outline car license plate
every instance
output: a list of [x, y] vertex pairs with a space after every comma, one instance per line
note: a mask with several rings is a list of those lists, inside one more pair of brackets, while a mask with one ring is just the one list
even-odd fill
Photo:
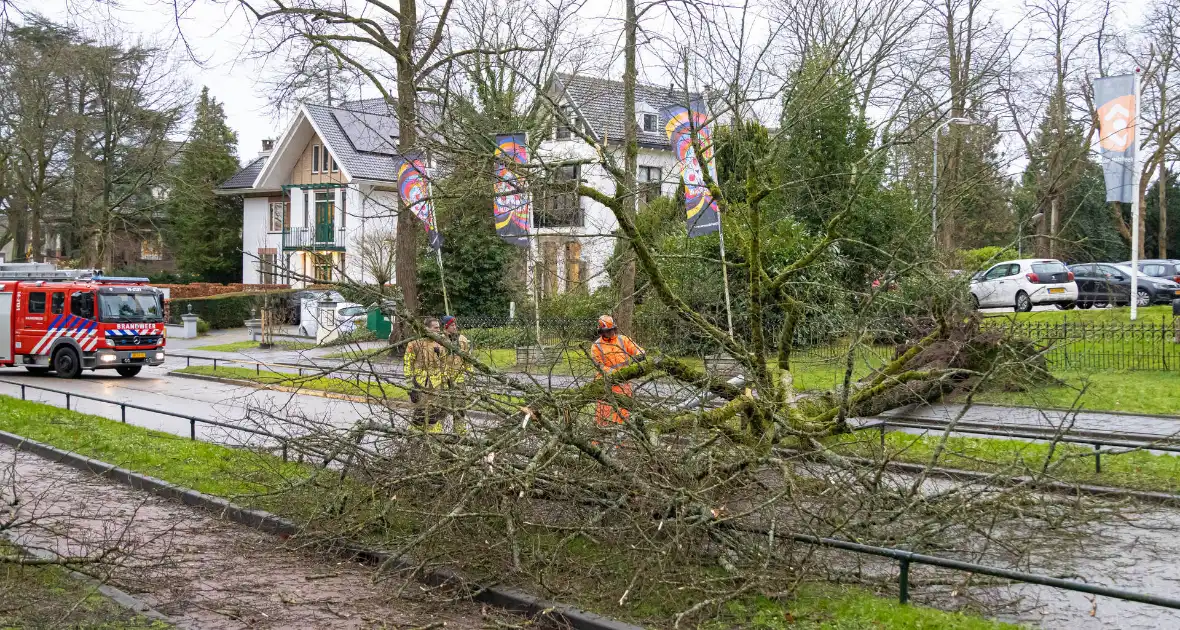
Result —
[[1174, 290], [1174, 295], [1179, 296], [1180, 296], [1180, 290], [1176, 290], [1175, 292]]
[[1062, 288], [1050, 288], [1049, 291], [1050, 294], [1057, 294], [1064, 293], [1066, 289]]
[[132, 359], [145, 359], [146, 357], [146, 353], [140, 352], [135, 352], [130, 355]]

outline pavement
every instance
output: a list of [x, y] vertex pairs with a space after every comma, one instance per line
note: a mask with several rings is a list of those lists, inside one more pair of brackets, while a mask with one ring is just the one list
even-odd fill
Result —
[[1076, 433], [1118, 433], [1142, 439], [1176, 438], [1180, 432], [1180, 416], [1175, 418], [1141, 415], [1104, 413], [1099, 411], [1087, 411], [1071, 412], [1056, 410], [974, 404], [964, 413], [962, 404], [945, 403], [932, 405], [912, 406], [889, 411], [882, 416], [945, 423], [955, 420], [967, 424], [988, 424], [1013, 429], [1029, 429], [1039, 431], [1058, 431], [1065, 427]]
[[109, 561], [87, 565], [88, 573], [103, 577], [168, 618], [177, 628], [212, 630], [288, 630], [294, 628], [357, 630], [380, 627], [453, 628], [467, 630], [501, 626], [512, 627], [523, 621], [439, 590], [414, 587], [400, 589], [376, 568], [313, 552], [301, 543], [287, 546], [281, 538], [221, 519], [209, 512], [127, 487], [6, 447], [0, 447], [0, 482], [12, 496], [16, 528], [9, 532], [18, 544], [64, 555], [78, 556], [116, 551]]

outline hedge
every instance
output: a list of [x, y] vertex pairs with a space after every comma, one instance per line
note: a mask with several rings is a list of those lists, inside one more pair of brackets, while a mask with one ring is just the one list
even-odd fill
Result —
[[[259, 316], [263, 308], [263, 304], [265, 296], [271, 296], [273, 306], [285, 306], [286, 301], [295, 291], [290, 289], [276, 291], [238, 292], [200, 298], [174, 299], [170, 300], [169, 321], [173, 323], [181, 323], [181, 315], [188, 313], [190, 304], [192, 313], [198, 315], [214, 329], [236, 328], [244, 326], [244, 322], [251, 317], [251, 310], [255, 310], [255, 316]], [[278, 305], [273, 302], [277, 297]]]

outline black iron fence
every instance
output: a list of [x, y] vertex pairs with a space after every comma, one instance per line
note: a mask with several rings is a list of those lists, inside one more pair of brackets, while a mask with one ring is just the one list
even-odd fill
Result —
[[1033, 321], [1015, 321], [1001, 318], [985, 319], [982, 325], [985, 330], [1000, 330], [1011, 336], [1031, 340], [1042, 350], [1051, 369], [1058, 370], [1180, 370], [1180, 345], [1177, 341], [1176, 328], [1180, 321], [1171, 317], [1135, 322], [1087, 322], [1063, 317], [1060, 322]]
[[[811, 321], [806, 327], [798, 326], [793, 335], [794, 360], [811, 361], [842, 361], [853, 344], [876, 357], [887, 358], [893, 354], [895, 344], [905, 338], [891, 322], [880, 322], [854, 327], [836, 323]], [[686, 357], [711, 355], [722, 351], [721, 347], [693, 326], [675, 318], [637, 317], [632, 331], [624, 331], [642, 345], [669, 354]], [[462, 316], [457, 319], [466, 336], [479, 348], [511, 348], [535, 344], [537, 323], [530, 317], [476, 317]], [[539, 322], [542, 344], [572, 347], [588, 344], [596, 338], [597, 318], [542, 318]], [[781, 318], [768, 318], [763, 327], [764, 337], [772, 347], [776, 347], [783, 324]], [[739, 318], [735, 320], [735, 336], [744, 343], [750, 339], [748, 323]], [[726, 322], [722, 319], [713, 323], [724, 330]]]

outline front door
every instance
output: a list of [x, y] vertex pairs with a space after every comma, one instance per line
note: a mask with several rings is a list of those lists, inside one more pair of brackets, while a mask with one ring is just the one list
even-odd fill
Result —
[[334, 243], [334, 225], [335, 213], [334, 202], [335, 192], [331, 190], [315, 192], [315, 210], [314, 243]]

